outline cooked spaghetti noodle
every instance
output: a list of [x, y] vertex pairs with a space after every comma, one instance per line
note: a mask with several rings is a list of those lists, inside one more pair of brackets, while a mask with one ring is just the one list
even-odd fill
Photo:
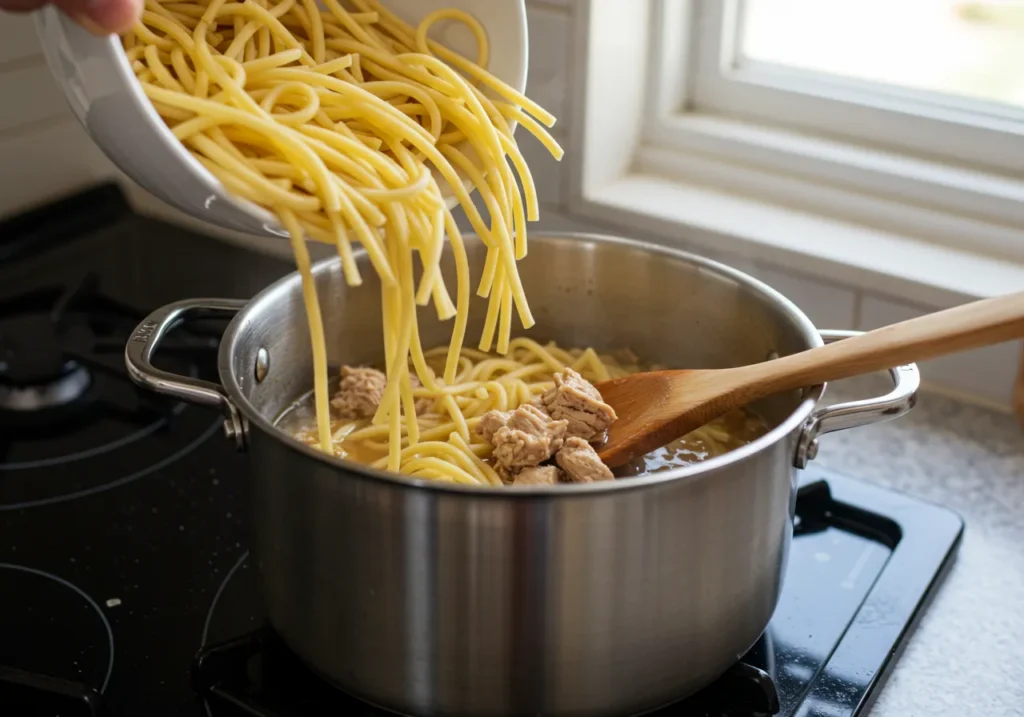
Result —
[[[597, 353], [592, 349], [565, 350], [552, 343], [542, 345], [526, 337], [511, 340], [509, 353], [502, 356], [465, 348], [460, 357], [455, 380], [440, 394], [425, 388], [414, 389], [412, 397], [432, 403], [417, 419], [418, 440], [412, 441], [406, 429], [402, 431], [400, 472], [411, 476], [466, 484], [499, 485], [504, 484], [491, 461], [493, 446], [475, 431], [483, 416], [490, 410], [508, 411], [535, 400], [552, 386], [552, 376], [568, 367], [574, 369], [589, 381], [598, 382], [650, 369], [628, 350], [611, 355]], [[758, 416], [747, 411], [733, 411], [624, 468], [623, 474], [649, 473], [680, 467], [723, 454], [762, 435], [768, 427]], [[386, 427], [375, 425], [370, 421], [334, 417], [331, 428], [334, 452], [337, 456], [385, 469], [393, 445]], [[278, 420], [278, 426], [310, 445], [317, 441], [315, 422], [310, 420], [307, 399], [296, 404]], [[428, 367], [440, 371], [445, 365], [446, 349], [442, 347], [424, 352]], [[453, 414], [437, 405], [439, 400], [454, 402], [459, 410]]]
[[[477, 464], [465, 411], [481, 399], [456, 393], [467, 363], [462, 355], [471, 289], [466, 252], [441, 187], [449, 188], [489, 252], [475, 293], [490, 302], [479, 350], [508, 353], [514, 313], [525, 329], [534, 324], [515, 263], [528, 253], [526, 222], [538, 219], [537, 195], [529, 171], [512, 135], [512, 123], [520, 123], [560, 159], [563, 152], [543, 127], [554, 125], [554, 117], [486, 71], [489, 52], [485, 31], [474, 18], [458, 10], [436, 11], [412, 28], [374, 0], [324, 0], [325, 10], [314, 0], [147, 0], [141, 22], [122, 40], [128, 59], [146, 95], [175, 135], [228, 190], [273, 212], [290, 235], [303, 289], [313, 353], [317, 443], [326, 452], [334, 451], [329, 412], [327, 350], [305, 239], [336, 245], [348, 284], [362, 283], [351, 245], [363, 246], [382, 283], [386, 388], [371, 425], [363, 428], [366, 438], [388, 447], [379, 461], [394, 472], [411, 464], [402, 447], [432, 440], [445, 421], [456, 427], [464, 449], [462, 460], [450, 451], [444, 456], [473, 475]], [[441, 319], [455, 319], [443, 365], [431, 370], [419, 342], [416, 309], [432, 303]], [[431, 27], [442, 19], [466, 24], [478, 41], [477, 57], [472, 62], [427, 37]], [[439, 269], [445, 235], [451, 243], [456, 266], [456, 299], [454, 303]], [[416, 397], [432, 397], [439, 424], [421, 426], [414, 409]], [[463, 178], [479, 193], [490, 215], [486, 222], [473, 204]], [[444, 473], [426, 457], [420, 474]], [[423, 265], [419, 284], [414, 283], [414, 257]], [[513, 388], [525, 397], [525, 382]], [[412, 372], [422, 385], [413, 390]]]

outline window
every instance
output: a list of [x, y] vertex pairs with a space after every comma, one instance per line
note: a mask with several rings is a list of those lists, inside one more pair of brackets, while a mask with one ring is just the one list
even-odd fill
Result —
[[[1024, 261], [1024, 0], [650, 0], [629, 4], [631, 11], [613, 8], [613, 0], [591, 0], [586, 111], [624, 104], [629, 71], [621, 63], [642, 60], [643, 92], [630, 171], [717, 186], [740, 194], [994, 257]], [[600, 148], [596, 167], [609, 167], [607, 137]], [[609, 86], [618, 87], [618, 96], [597, 97]], [[618, 85], [596, 79], [621, 76]], [[613, 45], [616, 59], [602, 58]], [[584, 185], [595, 172], [583, 169]]]
[[1024, 169], [1024, 16], [1010, 10], [1024, 10], [1024, 2], [967, 3], [948, 0], [710, 0], [692, 5], [699, 17], [689, 50], [696, 53], [692, 89], [693, 108], [779, 124], [919, 154], [1014, 173]]
[[736, 63], [737, 67], [796, 70], [834, 77], [835, 81], [852, 80], [875, 84], [868, 91], [892, 93], [932, 93], [939, 104], [975, 101], [975, 110], [1016, 117], [1024, 113], [1024, 2], [963, 2], [955, 0], [865, 0], [833, 2], [817, 0], [748, 0], [742, 5]]

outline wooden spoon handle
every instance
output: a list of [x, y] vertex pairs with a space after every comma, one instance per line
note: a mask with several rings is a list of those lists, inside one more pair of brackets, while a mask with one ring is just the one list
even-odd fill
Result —
[[806, 387], [933, 358], [956, 352], [1024, 337], [1024, 292], [983, 300], [898, 323], [827, 345], [741, 369], [746, 374], [743, 381], [762, 396], [782, 391]]

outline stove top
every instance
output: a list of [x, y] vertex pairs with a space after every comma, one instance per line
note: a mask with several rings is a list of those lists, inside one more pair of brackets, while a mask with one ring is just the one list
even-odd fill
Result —
[[[137, 390], [124, 373], [121, 352], [131, 330], [147, 311], [171, 301], [199, 296], [246, 298], [292, 269], [289, 264], [132, 214], [115, 187], [104, 186], [0, 224], [0, 600], [0, 714], [21, 716], [248, 715], [285, 717], [339, 713], [379, 714], [324, 684], [292, 655], [267, 624], [247, 552], [246, 459], [219, 436], [221, 417], [213, 411], [175, 403]], [[819, 717], [864, 715], [954, 554], [964, 525], [952, 511], [814, 467], [802, 476], [796, 532], [781, 602], [767, 632], [745, 657], [708, 690], [656, 714]], [[215, 350], [221, 324], [211, 322], [176, 331], [159, 352], [166, 368], [206, 378], [215, 377]]]

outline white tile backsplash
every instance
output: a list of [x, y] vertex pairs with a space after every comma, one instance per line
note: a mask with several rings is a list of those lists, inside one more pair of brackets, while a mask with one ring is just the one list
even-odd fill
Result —
[[767, 284], [797, 305], [819, 329], [850, 330], [855, 328], [855, 322], [858, 293], [850, 288], [829, 283], [800, 274], [792, 273], [775, 266], [769, 266], [745, 256], [733, 254], [720, 254], [712, 251], [700, 250], [695, 252], [743, 272]]
[[0, 18], [0, 71], [2, 73], [4, 64], [16, 62], [40, 54], [40, 49], [32, 18], [28, 15], [2, 14]]
[[540, 232], [565, 232], [588, 233], [611, 233], [608, 228], [598, 223], [579, 219], [549, 207], [542, 207], [540, 219], [537, 223], [531, 225], [530, 230], [535, 233]]
[[21, 127], [29, 127], [48, 120], [68, 117], [70, 112], [66, 101], [51, 73], [42, 58], [39, 57], [29, 64], [21, 63], [5, 72], [0, 72], [0, 96], [8, 98], [8, 101], [0, 103], [0, 142], [4, 141], [2, 132]]
[[116, 176], [115, 168], [89, 139], [79, 124], [72, 118], [36, 127], [30, 132], [15, 133], [0, 137], [0, 217], [5, 217], [23, 208], [36, 205], [72, 192], [81, 187]]
[[854, 290], [768, 267], [765, 267], [755, 271], [756, 277], [787, 297], [803, 311], [819, 329], [831, 329], [850, 330], [854, 328], [857, 298], [857, 294]]
[[[553, 158], [547, 148], [529, 132], [522, 128], [517, 128], [515, 136], [519, 147], [529, 168], [543, 212], [545, 207], [559, 208], [562, 204], [563, 198], [563, 191], [564, 165]], [[562, 138], [555, 137], [560, 143]]]
[[0, 18], [0, 94], [8, 100], [0, 105], [0, 218], [73, 192], [81, 187], [115, 176], [116, 171], [74, 119], [66, 102], [42, 57], [31, 16], [3, 14]]
[[[1021, 346], [1019, 341], [957, 354], [921, 363], [920, 367], [923, 380], [940, 387], [968, 396], [977, 397], [1002, 407], [1009, 407], [1020, 359]], [[929, 312], [929, 309], [909, 305], [881, 297], [866, 296], [862, 304], [859, 330], [870, 330], [916, 317]]]
[[569, 62], [571, 27], [570, 15], [564, 11], [540, 5], [530, 5], [527, 10], [529, 29], [530, 57], [527, 90], [529, 97], [561, 120], [567, 112], [567, 81]]

